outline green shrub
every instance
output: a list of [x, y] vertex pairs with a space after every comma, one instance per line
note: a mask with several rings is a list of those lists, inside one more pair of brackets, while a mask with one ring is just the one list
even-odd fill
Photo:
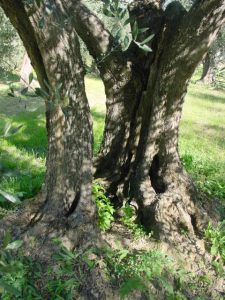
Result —
[[[122, 208], [122, 211], [123, 215], [120, 219], [122, 223], [128, 227], [131, 231], [132, 232], [135, 239], [138, 239], [146, 235], [147, 234], [143, 227], [144, 226], [142, 226], [136, 222], [136, 213], [134, 207], [133, 207], [127, 203], [125, 203]], [[147, 235], [149, 236], [152, 234], [150, 233]]]
[[105, 195], [105, 191], [103, 187], [99, 184], [95, 182], [94, 183], [92, 189], [93, 197], [97, 207], [98, 221], [99, 228], [103, 231], [110, 229], [111, 225], [111, 224], [114, 220], [113, 213], [114, 215], [115, 210], [112, 205], [109, 199]]
[[182, 270], [176, 270], [174, 269], [172, 260], [157, 250], [149, 251], [135, 251], [131, 252], [121, 247], [120, 249], [111, 251], [106, 249], [105, 259], [109, 274], [116, 285], [119, 285], [121, 298], [128, 296], [131, 293], [137, 290], [144, 294], [150, 299], [158, 299], [154, 297], [156, 290], [162, 291], [165, 296], [165, 299], [178, 299], [176, 300], [186, 299], [182, 294], [182, 290], [184, 283], [188, 278], [188, 274]]
[[197, 300], [210, 299], [209, 292], [211, 285], [213, 282], [206, 273], [198, 273], [195, 274], [188, 272], [182, 267], [175, 266], [173, 260], [158, 250], [154, 250], [148, 251], [144, 250], [140, 251], [135, 250], [131, 251], [120, 246], [118, 250], [105, 249], [103, 256], [109, 276], [115, 286], [119, 287], [121, 298], [132, 297], [132, 293], [139, 291], [144, 299], [148, 299], [155, 300], [159, 299], [172, 300], [182, 300], [195, 299]]
[[34, 261], [30, 258], [25, 256], [22, 251], [22, 242], [18, 240], [10, 243], [11, 239], [10, 234], [7, 234], [4, 239], [3, 246], [0, 251], [0, 300], [12, 300], [16, 299], [21, 300], [42, 300], [49, 299], [60, 300], [65, 299], [69, 300], [76, 299], [82, 277], [81, 273], [76, 272], [75, 267], [83, 258], [80, 254], [68, 250], [57, 241], [60, 250], [53, 256], [51, 261], [47, 268]]
[[223, 276], [225, 276], [224, 268], [225, 262], [225, 219], [224, 221], [220, 223], [217, 227], [213, 227], [211, 223], [210, 222], [205, 232], [205, 238], [208, 240], [211, 254], [214, 256], [213, 266], [214, 266], [217, 272]]

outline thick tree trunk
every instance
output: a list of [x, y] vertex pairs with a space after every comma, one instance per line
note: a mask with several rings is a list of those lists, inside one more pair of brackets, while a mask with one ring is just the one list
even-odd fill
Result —
[[[213, 17], [211, 13], [213, 1], [194, 5], [189, 14], [177, 3], [170, 4], [164, 13], [153, 3], [135, 1], [135, 5], [130, 8], [130, 13], [136, 15], [140, 28], [144, 27], [145, 23], [149, 21], [148, 17], [154, 15], [160, 26], [152, 29], [155, 37], [151, 44], [154, 54], [143, 56], [138, 48], [130, 48], [127, 63], [131, 68], [121, 75], [125, 78], [129, 78], [129, 83], [124, 87], [119, 81], [115, 82], [108, 76], [111, 84], [115, 89], [110, 89], [104, 80], [107, 95], [110, 94], [107, 106], [111, 107], [110, 99], [115, 99], [119, 93], [120, 103], [123, 111], [120, 115], [116, 113], [121, 110], [108, 110], [103, 142], [97, 167], [96, 177], [104, 178], [110, 197], [120, 204], [125, 199], [137, 203], [139, 220], [148, 228], [152, 228], [163, 237], [175, 236], [183, 230], [187, 230], [191, 236], [199, 234], [206, 223], [205, 215], [196, 200], [196, 188], [182, 166], [178, 151], [178, 142], [179, 124], [181, 116], [183, 103], [189, 81], [194, 71], [211, 44], [224, 20], [223, 10], [216, 9]], [[204, 19], [198, 16], [204, 8]], [[213, 31], [210, 24], [217, 24]], [[126, 101], [127, 87], [130, 92]], [[202, 47], [196, 48], [197, 43], [201, 43]], [[115, 112], [117, 120], [113, 119]], [[145, 58], [145, 65], [141, 64]]]
[[[72, 245], [84, 241], [84, 235], [88, 236], [87, 241], [96, 235], [95, 221], [96, 219], [95, 206], [92, 200], [91, 184], [92, 180], [92, 127], [89, 107], [84, 86], [84, 69], [81, 59], [79, 41], [74, 27], [64, 21], [65, 15], [69, 15], [68, 6], [68, 1], [62, 1], [64, 6], [57, 2], [51, 14], [45, 16], [45, 8], [44, 4], [39, 8], [35, 5], [25, 5], [20, 1], [0, 1], [1, 5], [20, 35], [23, 41], [39, 79], [42, 87], [47, 95], [46, 99], [48, 139], [47, 172], [40, 202], [40, 207], [34, 203], [34, 212], [29, 214], [29, 218], [20, 217], [27, 223], [23, 226], [25, 234], [28, 239], [33, 235], [40, 239], [40, 245], [55, 236], [61, 237], [68, 234], [67, 228], [77, 228], [77, 233], [70, 236]], [[40, 20], [44, 14], [44, 27], [40, 27]], [[26, 208], [22, 215], [26, 214]]]
[[[225, 0], [198, 0], [188, 13], [176, 1], [168, 5], [165, 12], [160, 7], [161, 0], [136, 0], [130, 7], [130, 14], [135, 16], [139, 27], [150, 27], [155, 36], [149, 45], [154, 51], [150, 54], [146, 54], [133, 43], [124, 54], [119, 47], [115, 47], [116, 42], [95, 15], [79, 0], [36, 1], [8, 0], [0, 0], [0, 4], [23, 40], [26, 49], [46, 97], [48, 141], [47, 170], [44, 187], [36, 201], [28, 203], [22, 211], [8, 217], [1, 223], [0, 236], [4, 235], [5, 229], [12, 228], [15, 237], [23, 238], [29, 251], [30, 242], [34, 237], [36, 244], [31, 254], [49, 258], [54, 250], [52, 238], [61, 238], [70, 247], [78, 246], [86, 249], [87, 245], [97, 244], [100, 239], [96, 227], [96, 214], [91, 195], [92, 167], [92, 134], [90, 113], [84, 86], [84, 73], [77, 34], [83, 39], [98, 65], [105, 88], [107, 99], [106, 123], [101, 151], [96, 164], [96, 176], [105, 178], [108, 193], [118, 204], [125, 200], [136, 202], [139, 220], [148, 228], [153, 228], [162, 238], [175, 239], [183, 229], [188, 231], [191, 238], [201, 229], [204, 217], [195, 200], [195, 188], [182, 166], [178, 152], [178, 134], [183, 102], [188, 83], [197, 65], [201, 61], [225, 20]], [[87, 299], [107, 299], [104, 289], [95, 289], [97, 283], [102, 281], [92, 275]], [[139, 37], [144, 39], [150, 32]]]

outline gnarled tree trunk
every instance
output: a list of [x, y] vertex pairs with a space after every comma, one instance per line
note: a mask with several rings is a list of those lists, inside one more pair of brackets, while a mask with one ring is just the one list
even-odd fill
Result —
[[[42, 200], [36, 214], [26, 221], [34, 232], [39, 235], [44, 229], [45, 236], [63, 235], [75, 226], [94, 235], [95, 231], [95, 209], [91, 199], [91, 186], [92, 134], [89, 109], [84, 87], [84, 74], [77, 35], [81, 37], [97, 63], [105, 88], [107, 100], [106, 104], [107, 110], [103, 141], [99, 156], [96, 162], [96, 176], [104, 178], [107, 183], [107, 193], [119, 203], [126, 199], [137, 203], [139, 220], [147, 227], [154, 228], [163, 237], [174, 236], [182, 229], [188, 230], [193, 236], [201, 230], [204, 217], [195, 200], [196, 192], [195, 187], [183, 168], [178, 151], [178, 135], [183, 103], [189, 81], [196, 67], [205, 55], [225, 20], [225, 0], [197, 0], [188, 13], [176, 0], [165, 8], [167, 2], [158, 0], [134, 1], [129, 8], [130, 15], [135, 17], [139, 28], [150, 27], [149, 31], [141, 35], [140, 40], [153, 33], [155, 38], [149, 43], [153, 53], [144, 53], [134, 42], [125, 53], [119, 47], [112, 35], [104, 27], [101, 21], [79, 0], [66, 0], [50, 1], [51, 12], [43, 1], [38, 6], [35, 1], [25, 2], [0, 0], [0, 4], [21, 36], [42, 88], [49, 94], [46, 99], [48, 140], [47, 172]], [[71, 239], [76, 239], [76, 235], [71, 235]]]
[[[99, 68], [105, 87], [107, 98], [106, 107], [107, 105], [106, 123], [102, 145], [96, 165], [96, 177], [103, 177], [108, 188], [108, 195], [118, 203], [125, 199], [136, 202], [138, 207], [138, 214], [142, 224], [150, 228], [154, 227], [162, 237], [172, 236], [185, 229], [193, 236], [199, 234], [205, 224], [205, 214], [196, 202], [196, 188], [182, 166], [178, 151], [178, 144], [179, 124], [181, 116], [183, 103], [189, 81], [194, 71], [216, 36], [224, 21], [224, 13], [225, 5], [223, 1], [197, 1], [190, 11], [186, 12], [180, 4], [176, 2], [172, 3], [163, 11], [158, 1], [135, 1], [130, 7], [130, 14], [135, 16], [140, 29], [147, 26], [155, 36], [150, 45], [154, 53], [145, 54], [133, 44], [130, 47], [126, 53], [121, 53], [118, 60], [118, 51], [107, 56], [100, 64]], [[79, 34], [89, 46], [88, 42], [80, 30]], [[91, 53], [95, 59], [98, 55], [89, 47]]]
[[[36, 255], [50, 256], [52, 249], [51, 238], [56, 237], [61, 238], [71, 246], [79, 245], [84, 248], [87, 243], [97, 243], [98, 239], [95, 208], [91, 195], [92, 169], [92, 129], [89, 109], [84, 86], [84, 71], [80, 53], [78, 35], [82, 38], [97, 63], [105, 88], [107, 100], [107, 110], [103, 141], [99, 156], [96, 162], [96, 177], [104, 178], [107, 186], [107, 192], [114, 201], [120, 204], [125, 199], [136, 203], [140, 222], [148, 228], [152, 228], [163, 238], [176, 238], [180, 231], [186, 229], [193, 238], [202, 228], [204, 214], [197, 204], [195, 187], [183, 168], [178, 151], [178, 135], [183, 103], [189, 81], [195, 69], [206, 53], [225, 21], [225, 0], [197, 0], [188, 13], [177, 1], [170, 3], [164, 11], [160, 5], [166, 1], [154, 0], [135, 0], [129, 7], [130, 15], [135, 17], [139, 28], [150, 27], [149, 31], [141, 35], [141, 40], [150, 34], [154, 34], [154, 38], [149, 44], [153, 53], [144, 53], [134, 42], [125, 53], [117, 46], [113, 37], [104, 27], [100, 20], [79, 0], [38, 1], [0, 0], [0, 4], [18, 32], [24, 44], [45, 95], [48, 139], [47, 171], [44, 186], [38, 200], [28, 204], [22, 211], [8, 217], [1, 223], [0, 236], [7, 228], [12, 228], [15, 236], [21, 236], [28, 243], [33, 236], [37, 242]], [[97, 293], [90, 287], [89, 299], [106, 299], [105, 291], [98, 289]]]

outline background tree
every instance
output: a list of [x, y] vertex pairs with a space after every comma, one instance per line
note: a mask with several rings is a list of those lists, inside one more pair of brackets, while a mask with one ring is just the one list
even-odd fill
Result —
[[21, 81], [20, 79], [21, 84], [25, 86], [29, 86], [29, 78], [30, 74], [32, 71], [32, 67], [31, 62], [28, 55], [27, 54], [26, 52], [24, 55], [24, 56], [21, 69], [20, 71], [20, 75]]
[[216, 79], [216, 77], [221, 68], [223, 68], [225, 64], [225, 29], [222, 29], [213, 45], [212, 46], [203, 60], [203, 69], [202, 74], [200, 79], [203, 83], [210, 84], [215, 83]]
[[1, 44], [0, 51], [0, 55], [1, 59], [0, 64], [0, 72], [3, 73], [10, 72], [18, 67], [19, 67], [23, 53], [21, 42], [17, 33], [12, 25], [5, 15], [2, 9], [0, 7], [0, 40]]

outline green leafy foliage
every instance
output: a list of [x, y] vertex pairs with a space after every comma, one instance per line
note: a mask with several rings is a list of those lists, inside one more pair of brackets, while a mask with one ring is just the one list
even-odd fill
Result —
[[97, 207], [98, 218], [98, 222], [99, 228], [103, 231], [109, 230], [114, 219], [113, 215], [115, 211], [115, 210], [111, 204], [110, 200], [105, 195], [105, 191], [103, 187], [99, 184], [95, 182], [93, 185], [92, 189], [93, 197]]
[[0, 40], [1, 44], [0, 51], [0, 74], [4, 74], [7, 79], [7, 72], [11, 72], [17, 68], [20, 64], [22, 60], [23, 51], [22, 44], [16, 31], [11, 24], [5, 15], [2, 9], [0, 7]]
[[211, 254], [214, 256], [215, 260], [213, 261], [213, 265], [218, 272], [219, 273], [223, 276], [225, 276], [224, 266], [225, 264], [225, 221], [222, 221], [217, 227], [213, 227], [211, 223], [210, 222], [205, 232], [205, 238], [208, 240]]
[[151, 34], [147, 37], [145, 37], [143, 41], [140, 41], [139, 35], [149, 30], [149, 28], [139, 28], [137, 22], [134, 18], [129, 16], [127, 5], [128, 3], [122, 1], [116, 0], [109, 0], [105, 2], [103, 8], [103, 12], [107, 17], [111, 18], [113, 23], [111, 32], [116, 39], [118, 45], [116, 45], [114, 51], [120, 45], [123, 51], [127, 50], [132, 42], [133, 42], [141, 49], [145, 52], [152, 52], [151, 48], [147, 45], [152, 39], [155, 36]]
[[172, 259], [161, 252], [157, 250], [145, 251], [139, 251], [135, 250], [131, 251], [120, 245], [117, 250], [108, 249], [104, 249], [103, 256], [106, 265], [107, 271], [114, 285], [119, 287], [121, 297], [126, 299], [138, 295], [139, 298], [155, 300], [159, 299], [172, 300], [179, 300], [196, 299], [200, 300], [207, 299], [208, 295], [208, 289], [213, 283], [210, 277], [204, 273], [198, 273], [196, 274], [187, 272], [183, 267], [179, 267], [175, 265]]
[[[143, 227], [139, 224], [136, 221], [136, 215], [135, 208], [130, 205], [127, 203], [125, 203], [122, 208], [122, 216], [120, 219], [120, 221], [130, 229], [133, 234], [135, 239], [138, 239], [142, 237], [147, 235], [147, 234]], [[150, 238], [151, 234], [151, 233], [149, 233], [148, 235]]]
[[121, 298], [125, 298], [137, 290], [145, 297], [152, 299], [157, 299], [159, 291], [161, 295], [164, 295], [164, 299], [173, 299], [178, 300], [189, 299], [189, 295], [202, 296], [202, 297], [192, 299], [205, 299], [205, 295], [204, 287], [211, 285], [211, 280], [205, 275], [198, 275], [194, 276], [188, 273], [181, 268], [175, 268], [171, 259], [160, 252], [156, 250], [148, 251], [129, 251], [121, 246], [117, 250], [105, 249], [87, 248], [84, 252], [72, 251], [63, 246], [60, 240], [56, 239], [52, 241], [54, 245], [54, 252], [48, 265], [42, 265], [23, 254], [22, 240], [12, 241], [11, 233], [7, 233], [4, 238], [0, 252], [0, 296], [1, 300], [36, 300], [55, 299], [59, 300], [64, 299], [69, 300], [78, 299], [80, 286], [85, 278], [83, 271], [83, 265], [93, 270], [100, 262], [102, 267], [102, 271], [107, 273], [115, 288], [119, 288]]
[[[20, 294], [19, 284], [24, 280], [22, 278], [25, 271], [23, 265], [23, 264], [19, 258], [16, 258], [15, 253], [22, 245], [22, 241], [18, 240], [11, 242], [11, 234], [8, 232], [5, 236], [2, 244], [4, 244], [0, 250], [0, 291], [1, 299], [14, 299], [12, 297], [18, 297]], [[11, 295], [11, 298], [6, 296], [7, 295]]]
[[[182, 290], [189, 277], [188, 273], [181, 269], [177, 270], [174, 268], [172, 260], [164, 255], [160, 252], [155, 250], [151, 251], [135, 251], [131, 252], [128, 250], [121, 247], [117, 250], [106, 250], [104, 258], [110, 275], [115, 283], [120, 286], [120, 294], [123, 299], [135, 291], [138, 291], [142, 293], [143, 297], [151, 299], [157, 299], [156, 292], [156, 287], [165, 295], [165, 299], [178, 299], [176, 300], [187, 299], [182, 295]], [[176, 284], [173, 283], [175, 279]]]
[[4, 238], [2, 247], [0, 250], [0, 296], [1, 300], [33, 300], [58, 299], [56, 300], [67, 299], [69, 300], [76, 299], [81, 280], [82, 280], [82, 273], [76, 270], [76, 265], [80, 263], [83, 259], [83, 255], [70, 251], [61, 245], [60, 241], [55, 241], [58, 250], [55, 255], [53, 255], [51, 262], [47, 267], [41, 265], [30, 258], [23, 255], [22, 248], [22, 241], [18, 240], [12, 242], [10, 233], [7, 233]]

